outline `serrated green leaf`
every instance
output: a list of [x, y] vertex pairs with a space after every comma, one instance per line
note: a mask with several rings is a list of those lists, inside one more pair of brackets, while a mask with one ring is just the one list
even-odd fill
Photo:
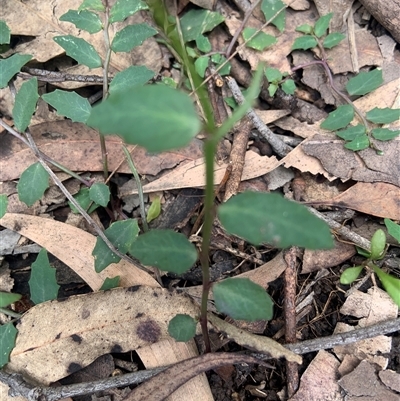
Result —
[[198, 75], [202, 78], [206, 77], [205, 76], [205, 72], [209, 64], [210, 57], [200, 57], [195, 60], [195, 68]]
[[128, 52], [137, 46], [142, 45], [145, 40], [157, 34], [157, 31], [152, 27], [146, 23], [139, 23], [141, 24], [129, 25], [124, 28], [116, 34], [112, 42], [111, 47], [114, 52]]
[[385, 217], [384, 222], [385, 224], [389, 234], [390, 235], [397, 240], [398, 243], [400, 243], [400, 226], [389, 219]]
[[0, 219], [4, 216], [7, 210], [8, 202], [8, 198], [6, 194], [1, 194], [0, 197]]
[[313, 36], [309, 35], [305, 35], [298, 38], [296, 38], [292, 46], [292, 50], [302, 49], [303, 50], [307, 50], [317, 46], [317, 41]]
[[127, 90], [139, 85], [143, 85], [147, 82], [154, 77], [155, 73], [149, 69], [145, 66], [130, 66], [130, 67], [116, 74], [110, 84], [109, 89], [109, 94], [115, 93], [119, 91]]
[[273, 315], [273, 301], [264, 289], [247, 278], [229, 278], [213, 285], [213, 292], [215, 304], [219, 312], [226, 314], [232, 318], [238, 320], [254, 321], [259, 320], [270, 320]]
[[187, 342], [195, 336], [196, 332], [196, 328], [197, 322], [190, 316], [186, 314], [178, 314], [170, 320], [168, 327], [168, 332], [176, 341], [181, 342]]
[[213, 12], [208, 10], [200, 9], [192, 9], [183, 16], [180, 21], [181, 29], [183, 38], [185, 42], [195, 40], [201, 35], [206, 32], [210, 31], [222, 22], [224, 21], [224, 17], [217, 12]]
[[371, 132], [372, 136], [376, 139], [382, 141], [387, 141], [392, 139], [400, 135], [400, 131], [398, 130], [396, 131], [385, 128], [373, 128]]
[[308, 24], [304, 24], [299, 26], [295, 29], [297, 32], [301, 32], [305, 34], [309, 34], [309, 35], [313, 33], [313, 26], [312, 26]]
[[29, 284], [32, 303], [38, 304], [50, 300], [56, 299], [60, 287], [57, 283], [56, 276], [56, 269], [52, 268], [50, 265], [47, 252], [44, 248], [42, 248], [35, 261], [31, 266], [31, 274]]
[[313, 215], [303, 206], [283, 198], [279, 194], [267, 193], [245, 192], [231, 198], [219, 207], [218, 215], [222, 224], [227, 231], [242, 238], [255, 245], [259, 245], [263, 243], [268, 243], [280, 248], [285, 248], [291, 246], [297, 246], [312, 249], [324, 249], [333, 247], [333, 243], [329, 228], [324, 222]]
[[159, 152], [184, 147], [197, 135], [201, 128], [200, 122], [191, 100], [186, 94], [162, 85], [137, 87], [127, 91], [123, 91], [112, 94], [99, 105], [93, 108], [87, 124], [92, 127], [97, 128], [102, 134], [119, 134], [127, 144], [137, 144], [144, 147], [151, 152]]
[[6, 307], [11, 304], [17, 302], [20, 298], [21, 300], [22, 295], [18, 294], [11, 293], [5, 292], [0, 291], [0, 308], [2, 308]]
[[346, 38], [346, 35], [339, 33], [331, 33], [324, 38], [323, 43], [323, 47], [326, 48], [330, 49], [332, 48], [342, 41], [342, 40]]
[[366, 118], [370, 121], [376, 124], [388, 124], [395, 121], [400, 119], [400, 109], [380, 108], [375, 107], [375, 108], [366, 113]]
[[75, 92], [69, 92], [62, 90], [57, 89], [51, 93], [43, 94], [42, 97], [46, 102], [56, 109], [58, 114], [62, 116], [65, 116], [70, 119], [74, 122], [80, 122], [85, 123], [88, 118], [90, 114], [91, 108], [89, 101], [85, 98], [79, 95]]
[[331, 131], [346, 127], [354, 118], [354, 108], [350, 105], [341, 105], [334, 111], [330, 113], [327, 118], [321, 123], [320, 128]]
[[[89, 188], [85, 187], [81, 188], [77, 194], [73, 196], [76, 201], [86, 212], [90, 214], [91, 213], [99, 207], [99, 205], [93, 202], [90, 198], [89, 192]], [[79, 212], [77, 208], [70, 202], [68, 202], [69, 205], [73, 213], [78, 214]]]
[[291, 79], [287, 79], [282, 83], [281, 87], [284, 92], [289, 95], [293, 95], [295, 93], [296, 87], [295, 82]]
[[329, 26], [330, 21], [333, 17], [333, 13], [328, 13], [327, 15], [323, 16], [320, 17], [316, 22], [314, 28], [314, 34], [319, 38], [325, 34]]
[[268, 87], [269, 96], [273, 97], [275, 94], [279, 86], [276, 84], [270, 84]]
[[348, 140], [352, 140], [356, 138], [357, 137], [362, 136], [366, 134], [366, 129], [364, 125], [360, 124], [359, 124], [355, 126], [352, 126], [344, 130], [338, 131], [336, 133], [337, 136], [343, 139]]
[[60, 21], [64, 21], [73, 23], [78, 29], [84, 30], [92, 34], [99, 32], [102, 28], [102, 23], [98, 15], [90, 11], [86, 10], [80, 11], [74, 10], [70, 10], [64, 14], [60, 17]]
[[160, 215], [161, 211], [161, 204], [160, 197], [157, 196], [153, 201], [148, 210], [146, 219], [148, 223], [155, 219]]
[[197, 48], [202, 52], [204, 53], [208, 53], [211, 52], [212, 48], [211, 44], [209, 40], [206, 36], [202, 35], [200, 35], [195, 39]]
[[282, 80], [282, 73], [277, 69], [268, 67], [268, 68], [265, 69], [265, 75], [269, 82], [272, 83], [277, 83]]
[[370, 259], [375, 260], [379, 260], [383, 255], [385, 250], [386, 244], [386, 236], [383, 230], [382, 229], [378, 229], [374, 234], [371, 240], [371, 246]]
[[104, 207], [106, 207], [110, 200], [110, 190], [109, 188], [106, 184], [99, 182], [92, 185], [89, 190], [89, 196], [92, 201]]
[[5, 21], [1, 20], [0, 21], [0, 45], [3, 44], [9, 44], [10, 42], [11, 31], [10, 30]]
[[[260, 31], [257, 35], [247, 42], [246, 46], [252, 48], [256, 50], [261, 51], [277, 42], [277, 39], [273, 36]], [[248, 27], [243, 30], [242, 35], [245, 41], [246, 40], [247, 40], [258, 30], [253, 28]]]
[[178, 274], [182, 274], [193, 266], [197, 259], [197, 251], [193, 244], [182, 234], [169, 230], [152, 230], [138, 237], [131, 247], [129, 252], [143, 264], [159, 268], [160, 270], [172, 272]]
[[347, 92], [351, 95], [364, 95], [374, 90], [380, 86], [383, 82], [382, 69], [377, 69], [367, 72], [361, 72], [356, 76], [350, 79], [346, 85]]
[[368, 136], [366, 135], [360, 135], [355, 138], [350, 142], [347, 143], [343, 146], [348, 149], [354, 151], [358, 151], [366, 149], [370, 146], [370, 142]]
[[132, 15], [141, 10], [147, 10], [148, 8], [147, 4], [141, 0], [117, 0], [111, 9], [110, 14], [110, 23], [119, 22], [124, 20], [128, 17]]
[[[136, 239], [139, 232], [139, 228], [136, 220], [132, 219], [128, 219], [130, 220], [118, 221], [112, 224], [104, 233], [113, 245], [123, 254], [127, 253]], [[112, 263], [117, 263], [120, 261], [120, 257], [110, 250], [103, 240], [99, 237], [97, 237], [96, 244], [92, 252], [95, 263], [95, 271], [99, 273]]]
[[19, 54], [15, 54], [6, 59], [0, 59], [0, 72], [1, 70], [0, 79], [0, 89], [6, 87], [13, 76], [20, 71], [21, 67], [25, 65], [33, 56], [25, 54], [23, 55]]
[[35, 111], [38, 98], [39, 98], [38, 91], [38, 87], [37, 78], [32, 78], [22, 84], [19, 90], [16, 95], [13, 110], [12, 112], [15, 125], [20, 132], [24, 132], [28, 126]]
[[[285, 19], [286, 15], [285, 12], [286, 4], [279, 0], [262, 0], [261, 9], [265, 17], [266, 21], [268, 21], [272, 19], [271, 23], [276, 26], [281, 33], [285, 27]], [[272, 17], [280, 10], [283, 10], [274, 18]]]
[[87, 10], [85, 9], [96, 11], [105, 11], [105, 8], [101, 0], [84, 0], [81, 5], [78, 9], [78, 11]]
[[75, 37], [71, 35], [65, 35], [63, 36], [57, 36], [53, 38], [55, 42], [61, 46], [66, 52], [66, 54], [78, 62], [78, 63], [83, 64], [90, 68], [102, 67], [102, 62], [100, 57], [93, 46], [83, 39]]
[[348, 268], [341, 274], [340, 279], [340, 283], [346, 285], [352, 284], [359, 276], [363, 268], [363, 266], [358, 266], [356, 267]]
[[120, 278], [120, 276], [116, 276], [112, 278], [110, 278], [106, 277], [106, 278], [101, 287], [100, 286], [100, 290], [104, 291], [109, 290], [115, 288], [119, 286]]
[[31, 206], [38, 200], [42, 197], [45, 191], [49, 186], [49, 175], [47, 172], [39, 162], [37, 162], [29, 167], [22, 173], [17, 186], [19, 200], [23, 202], [29, 206]]
[[0, 326], [0, 342], [1, 346], [0, 353], [0, 369], [6, 365], [9, 361], [9, 357], [11, 352], [15, 346], [16, 337], [18, 332], [12, 323], [7, 323]]
[[400, 281], [399, 279], [384, 272], [378, 267], [374, 265], [373, 264], [373, 269], [379, 278], [383, 286], [386, 291], [396, 304], [396, 305], [400, 307]]

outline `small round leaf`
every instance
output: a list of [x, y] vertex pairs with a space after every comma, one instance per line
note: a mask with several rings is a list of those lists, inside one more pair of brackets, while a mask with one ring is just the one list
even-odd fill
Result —
[[370, 259], [374, 260], [378, 260], [382, 257], [385, 250], [386, 244], [386, 236], [383, 230], [382, 229], [378, 229], [374, 234], [371, 240], [371, 250]]
[[354, 282], [359, 276], [363, 268], [363, 266], [358, 266], [356, 267], [348, 268], [341, 274], [340, 279], [340, 283], [346, 285], [348, 285]]
[[187, 342], [195, 336], [197, 322], [191, 316], [184, 314], [178, 314], [170, 320], [168, 327], [168, 332], [176, 341], [181, 342]]

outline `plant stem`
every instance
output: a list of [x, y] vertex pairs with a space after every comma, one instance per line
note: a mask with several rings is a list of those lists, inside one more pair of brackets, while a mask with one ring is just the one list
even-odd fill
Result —
[[8, 309], [4, 308], [1, 308], [0, 306], [0, 313], [4, 313], [3, 314], [19, 319], [22, 315], [18, 313]]

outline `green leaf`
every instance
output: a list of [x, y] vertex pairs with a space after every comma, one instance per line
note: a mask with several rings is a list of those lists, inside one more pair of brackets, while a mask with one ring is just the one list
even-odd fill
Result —
[[[80, 189], [78, 193], [74, 196], [74, 198], [79, 205], [88, 213], [90, 214], [91, 213], [99, 207], [99, 205], [93, 202], [90, 198], [89, 192], [89, 188], [84, 187]], [[76, 207], [70, 202], [68, 202], [69, 205], [73, 213], [77, 214], [80, 213]]]
[[38, 98], [39, 98], [38, 91], [38, 87], [37, 78], [32, 78], [22, 84], [15, 98], [15, 102], [12, 113], [13, 115], [15, 125], [20, 132], [24, 132], [28, 126], [35, 111]]
[[212, 48], [211, 44], [209, 40], [206, 36], [202, 35], [200, 35], [195, 39], [197, 48], [202, 52], [204, 53], [208, 53], [211, 52]]
[[320, 128], [331, 131], [346, 127], [354, 118], [354, 108], [350, 105], [341, 105], [334, 111], [330, 113], [327, 118], [321, 123]]
[[398, 243], [400, 243], [400, 226], [389, 219], [385, 217], [384, 222], [385, 224], [389, 234], [390, 235], [397, 240]]
[[383, 230], [382, 229], [378, 229], [374, 234], [371, 240], [371, 246], [370, 259], [375, 260], [381, 259], [384, 253], [386, 246], [386, 236]]
[[181, 29], [184, 41], [187, 42], [198, 39], [197, 38], [201, 35], [206, 32], [210, 31], [219, 24], [224, 21], [224, 17], [217, 12], [213, 12], [208, 10], [200, 9], [192, 9], [183, 16], [180, 21]]
[[1, 20], [0, 21], [0, 45], [3, 44], [9, 44], [10, 42], [10, 38], [11, 32], [5, 21]]
[[[227, 59], [223, 56], [219, 54], [215, 54], [211, 56], [211, 61], [216, 64], [217, 69], [220, 65], [222, 65], [226, 60]], [[230, 75], [231, 64], [229, 62], [223, 66], [218, 72], [220, 76]]]
[[8, 198], [6, 194], [1, 194], [0, 197], [0, 219], [4, 216], [7, 210], [8, 202]]
[[337, 136], [343, 139], [348, 140], [352, 140], [360, 136], [362, 136], [366, 134], [366, 129], [364, 125], [360, 124], [359, 124], [355, 126], [352, 126], [344, 130], [338, 131], [336, 133]]
[[173, 78], [169, 77], [162, 77], [161, 82], [167, 86], [173, 89], [177, 89], [178, 84]]
[[317, 45], [317, 41], [313, 36], [309, 35], [305, 35], [298, 38], [296, 38], [292, 46], [292, 50], [302, 49], [303, 50], [307, 50], [313, 48]]
[[85, 9], [96, 11], [105, 11], [105, 8], [101, 0], [84, 0], [78, 9], [78, 11], [87, 10]]
[[201, 78], [204, 78], [206, 69], [208, 68], [210, 58], [208, 57], [200, 57], [195, 60], [195, 67], [196, 71]]
[[382, 70], [377, 68], [377, 69], [367, 72], [361, 72], [356, 76], [350, 79], [346, 85], [347, 92], [351, 95], [364, 95], [374, 90], [380, 86], [383, 82]]
[[229, 278], [213, 285], [213, 292], [215, 304], [219, 312], [226, 314], [236, 320], [256, 321], [257, 320], [270, 320], [273, 315], [273, 301], [262, 287], [258, 285], [246, 278]]
[[98, 15], [90, 11], [86, 10], [81, 11], [73, 10], [69, 10], [68, 12], [62, 15], [59, 19], [61, 21], [65, 21], [73, 23], [78, 29], [84, 30], [92, 34], [98, 32], [102, 29], [102, 23]]
[[110, 14], [110, 23], [119, 22], [124, 20], [128, 17], [132, 15], [141, 10], [147, 10], [148, 8], [147, 4], [141, 0], [117, 0], [111, 9]]
[[279, 0], [262, 0], [261, 9], [264, 14], [266, 21], [271, 20], [278, 11], [283, 10], [270, 22], [278, 28], [281, 33], [285, 29], [285, 12], [286, 4]]
[[338, 44], [344, 39], [346, 38], [346, 35], [339, 33], [331, 33], [324, 38], [323, 43], [323, 47], [326, 48], [330, 49], [337, 45]]
[[146, 219], [148, 223], [155, 219], [160, 215], [161, 211], [161, 203], [160, 198], [158, 195], [153, 201], [148, 210]]
[[22, 295], [18, 294], [4, 292], [0, 291], [0, 308], [3, 308], [11, 304], [17, 302], [20, 298], [21, 300]]
[[136, 238], [138, 239], [133, 243], [129, 252], [143, 264], [159, 268], [160, 270], [172, 272], [178, 274], [182, 274], [193, 266], [197, 259], [197, 252], [195, 246], [182, 234], [169, 230], [152, 230]]
[[265, 75], [266, 77], [270, 83], [277, 83], [282, 80], [282, 74], [279, 70], [274, 68], [269, 67], [265, 69]]
[[312, 26], [308, 24], [304, 24], [299, 26], [295, 29], [297, 32], [301, 32], [305, 34], [311, 35], [313, 32], [313, 26]]
[[18, 332], [12, 323], [7, 323], [0, 326], [0, 342], [1, 346], [0, 353], [0, 369], [6, 365], [9, 361], [9, 356], [11, 352], [15, 346], [16, 337]]
[[283, 198], [279, 195], [272, 193], [244, 192], [230, 199], [219, 207], [218, 215], [222, 224], [229, 233], [236, 235], [255, 245], [266, 243], [272, 244], [280, 248], [285, 248], [291, 246], [297, 246], [312, 249], [320, 249], [331, 248], [333, 244], [332, 237], [328, 225], [313, 215], [303, 206]]
[[112, 278], [109, 278], [107, 276], [101, 287], [100, 286], [100, 290], [106, 291], [119, 286], [120, 278], [120, 276], [116, 276]]
[[[273, 36], [260, 31], [257, 35], [247, 42], [246, 46], [252, 48], [256, 50], [261, 51], [277, 42], [277, 39]], [[258, 29], [248, 27], [243, 30], [242, 34], [243, 38], [247, 41], [257, 30]]]
[[392, 139], [396, 137], [400, 134], [400, 130], [395, 131], [385, 128], [373, 128], [371, 132], [372, 136], [376, 139], [382, 141], [387, 141]]
[[36, 304], [55, 299], [57, 298], [58, 292], [60, 287], [57, 283], [56, 278], [56, 269], [52, 268], [50, 265], [47, 252], [44, 248], [42, 248], [35, 261], [31, 266], [31, 274], [29, 284], [31, 296], [31, 300]]
[[129, 25], [124, 28], [116, 34], [112, 42], [111, 47], [114, 52], [130, 52], [134, 48], [138, 46], [143, 44], [144, 40], [145, 40], [157, 34], [157, 31], [146, 23], [139, 23], [141, 24]]
[[0, 79], [0, 89], [6, 87], [13, 76], [20, 71], [21, 67], [25, 65], [28, 61], [32, 59], [31, 55], [24, 54], [24, 55], [19, 54], [15, 54], [10, 57], [6, 59], [0, 59], [0, 72], [1, 70]]
[[83, 64], [90, 68], [102, 67], [102, 62], [100, 57], [93, 46], [83, 39], [75, 37], [71, 35], [65, 35], [63, 36], [57, 36], [53, 38], [55, 42], [61, 46], [66, 52], [66, 54], [78, 62], [78, 63]]
[[106, 207], [110, 200], [110, 190], [109, 188], [106, 184], [99, 182], [92, 185], [89, 190], [89, 196], [92, 201], [104, 207]]
[[144, 147], [151, 152], [159, 152], [184, 147], [196, 136], [201, 129], [201, 125], [191, 99], [186, 94], [162, 85], [137, 87], [129, 90], [112, 94], [99, 105], [93, 108], [87, 124], [97, 129], [104, 134], [119, 134], [127, 144], [137, 144]]
[[376, 124], [388, 124], [395, 121], [400, 119], [400, 109], [380, 108], [375, 107], [375, 108], [366, 113], [366, 118], [370, 121]]
[[190, 316], [186, 314], [178, 314], [170, 320], [168, 327], [168, 332], [176, 341], [181, 342], [187, 342], [195, 336], [196, 332], [196, 328], [197, 322]]
[[29, 167], [22, 173], [17, 186], [19, 200], [23, 202], [29, 206], [31, 206], [38, 200], [42, 197], [45, 191], [49, 186], [49, 174], [38, 161]]
[[[118, 221], [112, 224], [104, 233], [113, 245], [123, 254], [127, 253], [136, 239], [139, 232], [139, 228], [136, 220], [132, 219], [122, 221]], [[96, 244], [92, 252], [95, 262], [95, 271], [99, 273], [112, 263], [117, 263], [120, 261], [120, 257], [110, 250], [103, 240], [99, 237], [97, 237]]]
[[325, 34], [329, 26], [330, 21], [333, 17], [333, 13], [328, 13], [327, 15], [323, 16], [320, 17], [316, 22], [314, 28], [314, 34], [319, 38]]
[[396, 304], [396, 305], [400, 307], [400, 280], [384, 272], [378, 267], [374, 265], [373, 264], [373, 269], [379, 278], [383, 286], [386, 291]]
[[130, 66], [130, 67], [116, 74], [110, 84], [109, 89], [110, 94], [120, 91], [131, 89], [136, 86], [143, 85], [153, 78], [155, 74], [152, 70], [149, 69], [145, 66]]
[[358, 151], [363, 150], [369, 147], [370, 143], [369, 139], [367, 135], [360, 135], [355, 138], [350, 142], [347, 143], [343, 146], [348, 149], [354, 151]]
[[349, 285], [353, 283], [359, 276], [363, 268], [363, 266], [358, 266], [356, 267], [348, 268], [341, 274], [340, 279], [340, 283], [345, 285]]
[[279, 86], [276, 84], [270, 84], [268, 87], [269, 96], [273, 97], [275, 94]]
[[295, 93], [296, 87], [295, 82], [291, 79], [287, 79], [282, 83], [281, 87], [284, 92], [289, 95], [293, 95]]
[[57, 89], [51, 93], [43, 94], [42, 97], [46, 102], [56, 109], [58, 114], [62, 116], [65, 116], [70, 119], [74, 122], [80, 122], [85, 123], [88, 118], [90, 114], [91, 108], [89, 101], [85, 98], [79, 95], [75, 92], [69, 92], [62, 90]]

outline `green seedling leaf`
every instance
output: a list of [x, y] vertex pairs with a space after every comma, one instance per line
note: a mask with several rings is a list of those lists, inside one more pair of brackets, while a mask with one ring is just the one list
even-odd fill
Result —
[[265, 75], [269, 82], [272, 83], [277, 83], [282, 80], [283, 77], [281, 72], [277, 69], [268, 67], [268, 68], [265, 69]]
[[[122, 221], [118, 221], [112, 224], [104, 233], [110, 241], [120, 252], [124, 254], [128, 252], [132, 245], [136, 240], [139, 230], [137, 220], [132, 219]], [[94, 256], [95, 264], [95, 271], [99, 273], [112, 263], [117, 263], [120, 261], [120, 257], [110, 250], [103, 240], [99, 237], [97, 237], [95, 248], [93, 250], [92, 255]]]
[[279, 29], [280, 33], [284, 30], [285, 26], [285, 12], [286, 4], [279, 0], [262, 0], [261, 9], [264, 14], [266, 21], [269, 21], [279, 10], [283, 10], [270, 22]]
[[254, 321], [259, 320], [270, 320], [273, 315], [273, 301], [264, 289], [247, 278], [229, 278], [213, 285], [213, 292], [215, 304], [219, 312], [226, 314], [232, 318], [238, 320]]
[[197, 322], [191, 316], [184, 314], [178, 314], [170, 320], [168, 327], [168, 332], [176, 341], [181, 342], [187, 342], [195, 336]]
[[400, 307], [400, 280], [384, 272], [378, 267], [374, 265], [372, 265], [374, 272], [376, 273], [380, 280], [383, 286], [386, 291], [396, 304], [396, 305]]
[[38, 98], [39, 98], [38, 91], [38, 87], [37, 78], [32, 78], [22, 84], [20, 89], [16, 95], [15, 102], [12, 113], [13, 115], [15, 125], [20, 132], [24, 132], [28, 126], [35, 111]]
[[268, 87], [269, 96], [273, 97], [275, 94], [279, 86], [276, 84], [270, 84]]
[[0, 308], [2, 308], [6, 307], [11, 304], [16, 302], [20, 299], [21, 299], [22, 296], [23, 295], [4, 292], [1, 291], [0, 294]]
[[73, 23], [78, 29], [84, 30], [92, 34], [99, 32], [102, 28], [102, 23], [98, 15], [90, 11], [86, 10], [79, 11], [75, 10], [70, 10], [64, 14], [60, 17], [60, 21], [64, 21]]
[[112, 7], [110, 13], [110, 23], [120, 22], [121, 21], [141, 10], [147, 10], [148, 8], [147, 4], [141, 0], [117, 0], [115, 4]]
[[295, 29], [297, 32], [301, 32], [305, 34], [311, 35], [313, 32], [313, 26], [312, 26], [308, 24], [304, 24]]
[[102, 66], [102, 62], [100, 57], [93, 46], [83, 39], [75, 37], [71, 35], [65, 35], [63, 36], [57, 36], [53, 38], [55, 42], [61, 46], [66, 52], [66, 54], [75, 60], [80, 64], [83, 64], [90, 68], [96, 68]]
[[70, 119], [74, 122], [80, 122], [85, 123], [88, 118], [90, 114], [91, 108], [89, 101], [85, 98], [79, 95], [75, 92], [69, 92], [57, 89], [55, 91], [42, 95], [43, 100], [44, 100], [49, 104], [56, 109], [58, 114], [62, 116], [65, 116]]
[[[261, 51], [277, 42], [277, 39], [273, 36], [260, 31], [257, 35], [247, 42], [246, 46], [252, 48], [256, 50]], [[248, 40], [257, 30], [258, 29], [248, 27], [243, 30], [243, 31], [242, 35], [244, 39], [244, 40]]]
[[374, 234], [371, 240], [371, 246], [370, 259], [373, 260], [377, 260], [382, 258], [383, 257], [386, 246], [386, 236], [383, 230], [382, 229], [378, 229]]
[[366, 135], [360, 135], [355, 138], [350, 142], [347, 143], [343, 146], [348, 149], [354, 151], [360, 151], [366, 149], [370, 146], [370, 142], [368, 136]]
[[4, 216], [7, 210], [8, 202], [8, 198], [6, 194], [1, 194], [0, 197], [0, 219]]
[[130, 67], [116, 74], [110, 84], [109, 89], [110, 94], [125, 90], [131, 89], [137, 86], [146, 84], [148, 81], [154, 77], [155, 73], [146, 67], [144, 66], [130, 66]]
[[362, 248], [356, 246], [357, 253], [360, 255], [365, 257], [366, 258], [370, 258], [370, 252]]
[[197, 259], [197, 252], [195, 246], [182, 234], [169, 230], [152, 230], [140, 236], [132, 245], [129, 252], [143, 264], [159, 268], [160, 270], [172, 272], [178, 274], [182, 274], [193, 266]]
[[57, 283], [56, 278], [56, 269], [52, 268], [50, 265], [47, 252], [44, 248], [42, 248], [35, 261], [31, 266], [31, 274], [29, 284], [31, 296], [31, 300], [36, 304], [55, 299], [57, 298], [58, 292], [60, 287]]
[[20, 71], [21, 67], [25, 65], [33, 57], [30, 55], [15, 54], [6, 59], [0, 59], [0, 72], [1, 70], [0, 79], [0, 89], [6, 87], [13, 76]]
[[323, 16], [320, 17], [316, 22], [314, 28], [314, 34], [319, 38], [323, 36], [326, 32], [329, 26], [330, 21], [333, 17], [333, 13], [328, 13], [327, 15]]
[[313, 48], [317, 45], [317, 41], [313, 36], [309, 35], [305, 35], [298, 38], [296, 38], [292, 46], [292, 50], [302, 49], [303, 50], [307, 50]]
[[161, 204], [160, 197], [157, 196], [153, 201], [148, 210], [146, 219], [148, 223], [155, 219], [160, 215], [161, 211]]
[[[216, 64], [217, 69], [220, 65], [222, 65], [226, 60], [227, 59], [223, 56], [219, 54], [216, 54], [211, 56], [211, 61]], [[231, 65], [232, 64], [228, 63], [218, 71], [219, 75], [223, 76], [231, 74], [230, 73]]]
[[1, 20], [0, 21], [0, 45], [3, 44], [9, 44], [10, 42], [10, 38], [11, 32], [5, 21]]
[[196, 45], [199, 50], [204, 53], [208, 53], [211, 52], [212, 48], [211, 44], [209, 40], [206, 36], [202, 35], [200, 35], [200, 36], [196, 38]]
[[400, 109], [380, 108], [375, 107], [375, 108], [366, 113], [366, 118], [370, 121], [376, 124], [388, 124], [392, 122], [396, 121], [400, 119]]
[[366, 129], [364, 125], [359, 124], [355, 126], [352, 126], [344, 130], [338, 131], [336, 133], [337, 136], [345, 140], [352, 140], [358, 137], [366, 135]]
[[[91, 213], [99, 207], [99, 205], [93, 202], [90, 198], [89, 192], [89, 188], [84, 187], [80, 189], [78, 193], [74, 196], [74, 198], [77, 202], [86, 212], [90, 214]], [[69, 205], [73, 213], [78, 214], [79, 212], [74, 205], [70, 202], [68, 202]]]
[[350, 79], [346, 85], [347, 92], [351, 95], [364, 95], [374, 90], [380, 86], [383, 82], [382, 70], [377, 68], [377, 69], [367, 72], [361, 72], [356, 76]]
[[47, 172], [39, 162], [37, 162], [29, 167], [22, 173], [19, 181], [17, 187], [18, 192], [19, 200], [23, 202], [29, 206], [31, 206], [38, 200], [42, 197], [45, 191], [49, 186], [49, 175]]
[[303, 206], [285, 199], [278, 194], [268, 193], [244, 192], [230, 199], [218, 208], [218, 215], [222, 224], [229, 233], [236, 235], [255, 245], [259, 245], [263, 243], [268, 243], [280, 248], [286, 248], [290, 246], [297, 246], [312, 249], [324, 249], [333, 247], [332, 237], [328, 225], [313, 215]]
[[287, 79], [282, 83], [281, 87], [284, 92], [289, 95], [293, 95], [295, 93], [296, 87], [295, 82], [291, 79]]
[[340, 279], [340, 283], [344, 285], [349, 285], [353, 283], [359, 276], [363, 268], [363, 266], [358, 266], [356, 267], [348, 268], [341, 274]]
[[12, 323], [7, 323], [0, 326], [0, 342], [1, 346], [0, 353], [0, 369], [6, 365], [9, 361], [9, 357], [11, 352], [15, 346], [16, 337], [18, 332]]
[[101, 206], [106, 207], [110, 200], [110, 190], [109, 188], [106, 184], [99, 182], [92, 185], [89, 190], [89, 194], [90, 200]]
[[204, 78], [205, 76], [205, 72], [209, 64], [210, 57], [200, 57], [195, 60], [195, 67], [196, 71], [201, 78]]
[[321, 123], [320, 127], [326, 130], [333, 131], [346, 127], [354, 118], [354, 108], [350, 105], [340, 105], [335, 111], [331, 112], [327, 118]]
[[222, 22], [224, 21], [224, 17], [217, 12], [213, 12], [208, 10], [200, 9], [192, 9], [183, 16], [180, 21], [181, 29], [184, 41], [187, 42], [198, 39], [197, 38], [201, 35], [206, 32], [210, 31]]
[[119, 286], [120, 278], [120, 276], [116, 276], [112, 278], [106, 278], [101, 287], [100, 290], [106, 291]]
[[201, 127], [196, 111], [189, 96], [181, 92], [162, 85], [137, 87], [133, 89], [112, 94], [99, 105], [93, 108], [87, 124], [97, 129], [103, 134], [119, 134], [127, 144], [137, 144], [144, 147], [151, 152], [159, 152], [184, 147], [197, 135]]
[[137, 46], [142, 45], [145, 40], [157, 34], [157, 31], [146, 23], [140, 23], [142, 24], [129, 25], [124, 28], [116, 34], [112, 42], [111, 47], [114, 52], [128, 52]]
[[86, 10], [101, 11], [105, 11], [105, 8], [101, 0], [84, 0], [81, 5], [78, 9], [78, 11]]
[[400, 226], [389, 219], [385, 218], [384, 221], [385, 224], [389, 234], [390, 235], [397, 240], [398, 243], [400, 243]]
[[330, 49], [337, 45], [338, 44], [344, 39], [346, 38], [346, 35], [339, 33], [331, 33], [324, 38], [323, 43], [323, 47], [326, 48]]
[[169, 77], [162, 77], [162, 81], [161, 82], [165, 85], [173, 89], [177, 89], [178, 85], [178, 84], [173, 78]]
[[398, 130], [396, 131], [385, 128], [373, 128], [371, 132], [372, 136], [376, 139], [382, 141], [387, 141], [392, 139], [400, 135], [400, 131]]

